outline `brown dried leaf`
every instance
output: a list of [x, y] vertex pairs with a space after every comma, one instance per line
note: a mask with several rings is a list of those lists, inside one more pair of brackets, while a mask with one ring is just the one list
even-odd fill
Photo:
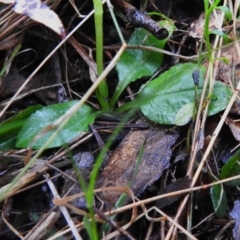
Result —
[[22, 14], [27, 16], [36, 21], [41, 23], [50, 28], [58, 34], [63, 37], [65, 36], [65, 30], [62, 23], [57, 14], [53, 11], [49, 9], [49, 7], [45, 4], [40, 1], [42, 0], [15, 0], [17, 1], [11, 0], [0, 0], [0, 2], [7, 3], [15, 3], [15, 4], [12, 10], [19, 14]]
[[0, 2], [4, 3], [5, 4], [11, 4], [15, 3], [15, 0], [0, 0]]
[[226, 123], [229, 127], [235, 139], [240, 142], [240, 122], [233, 121], [233, 119], [229, 117], [227, 117], [225, 123], [226, 121]]
[[[188, 178], [190, 177], [184, 177], [184, 178], [176, 180], [175, 182], [170, 184], [165, 187], [167, 188], [161, 189], [158, 193], [158, 195], [160, 195], [173, 192], [175, 191], [179, 191], [187, 188], [190, 186], [191, 180]], [[181, 198], [181, 197], [185, 195], [186, 194], [177, 194], [179, 195], [164, 198], [157, 201], [156, 206], [160, 209], [164, 207], [168, 206]]]
[[[189, 37], [190, 36], [194, 38], [198, 38], [201, 39], [203, 35], [204, 31], [205, 15], [205, 13], [204, 13], [200, 15], [198, 19], [193, 22], [190, 27]], [[220, 11], [216, 11], [216, 14], [212, 13], [210, 17], [209, 26], [209, 30], [213, 30], [218, 29], [218, 24], [219, 26], [218, 18], [219, 20], [222, 12]]]
[[237, 85], [234, 81], [239, 78], [240, 74], [240, 61], [237, 49], [235, 45], [229, 45], [231, 46], [224, 47], [222, 50], [221, 54], [221, 58], [225, 60], [219, 62], [218, 70], [217, 79], [223, 81], [228, 84], [231, 85]]
[[[150, 185], [160, 177], [162, 173], [169, 165], [169, 161], [171, 157], [171, 147], [175, 142], [178, 137], [178, 133], [174, 131], [170, 133], [165, 131], [167, 130], [162, 127], [151, 127], [151, 129], [139, 131], [130, 131], [129, 133], [110, 157], [97, 182], [97, 187], [116, 186], [130, 186], [135, 195], [139, 195], [146, 187]], [[108, 202], [110, 197], [110, 204], [115, 203], [120, 194], [117, 190], [116, 192], [103, 193], [98, 196], [105, 201]], [[141, 150], [143, 150], [143, 153], [141, 157]], [[132, 182], [131, 187], [129, 184]]]
[[[233, 44], [231, 44], [231, 45], [223, 47], [221, 53], [221, 59], [223, 59], [219, 61], [217, 73], [215, 79], [223, 82], [228, 85], [234, 90], [237, 85], [239, 80], [240, 74], [240, 61], [237, 48], [240, 47]], [[238, 97], [237, 97], [232, 107], [230, 112], [234, 114], [240, 115], [240, 98]], [[203, 65], [207, 67], [209, 63], [207, 59], [203, 64]]]
[[[225, 61], [220, 61], [219, 63], [218, 70], [217, 79], [223, 81], [227, 84], [233, 89], [236, 87], [239, 81], [240, 73], [240, 61], [237, 47], [236, 45], [232, 45], [222, 49], [222, 53], [220, 57], [225, 58]], [[234, 114], [240, 115], [240, 102], [239, 93], [238, 96], [235, 101], [232, 107], [230, 112]]]

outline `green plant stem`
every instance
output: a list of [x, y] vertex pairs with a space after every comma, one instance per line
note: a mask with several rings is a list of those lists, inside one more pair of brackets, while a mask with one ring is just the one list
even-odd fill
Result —
[[19, 52], [21, 48], [22, 44], [21, 43], [21, 41], [13, 50], [9, 59], [4, 63], [3, 67], [0, 71], [0, 79], [1, 81], [1, 77], [5, 75], [3, 74], [5, 74], [7, 69], [9, 65], [13, 60]]
[[[103, 12], [102, 1], [100, 0], [93, 0], [94, 6], [94, 18], [95, 24], [96, 44], [96, 53], [97, 71], [99, 77], [102, 72], [103, 72]], [[107, 110], [109, 109], [109, 105], [107, 100], [108, 96], [108, 88], [105, 80], [99, 84], [99, 85], [96, 91], [96, 95], [99, 102], [101, 106], [102, 110]]]
[[[96, 43], [96, 53], [97, 71], [99, 77], [102, 74], [103, 70], [103, 9], [101, 0], [93, 0], [94, 8], [95, 33]], [[87, 228], [88, 232], [90, 238], [96, 240], [98, 239], [97, 227], [96, 222], [94, 218], [94, 212], [92, 204], [93, 204], [93, 191], [87, 191], [86, 194], [87, 203], [91, 219], [92, 219], [91, 223], [91, 229]], [[107, 101], [108, 94], [108, 90], [107, 85], [105, 79], [98, 85], [98, 86], [96, 90], [96, 95], [100, 105], [101, 105], [102, 110], [106, 111], [109, 109], [109, 105]]]
[[214, 9], [216, 9], [218, 4], [219, 4], [220, 0], [218, 0], [214, 1], [212, 5], [209, 8], [209, 2], [208, 0], [204, 0], [205, 16], [204, 33], [204, 37], [205, 35], [207, 49], [208, 53], [209, 61], [210, 65], [213, 61], [212, 54], [212, 49], [210, 41], [210, 34], [209, 27], [210, 17]]
[[[95, 222], [94, 218], [94, 214], [92, 217], [93, 209], [93, 204], [94, 196], [93, 192], [94, 192], [95, 185], [99, 170], [102, 164], [103, 160], [107, 153], [110, 146], [111, 145], [122, 128], [122, 124], [120, 124], [114, 131], [106, 143], [104, 147], [100, 153], [94, 165], [94, 167], [91, 173], [91, 176], [89, 182], [88, 189], [85, 194], [87, 204], [91, 218], [91, 222]], [[122, 120], [123, 123], [127, 122], [136, 112], [137, 111], [134, 111], [130, 114], [126, 114], [126, 115]]]
[[[141, 164], [144, 152], [144, 143], [141, 147], [139, 151], [138, 157], [137, 159], [137, 163], [135, 168], [134, 171], [131, 181], [127, 185], [130, 189], [132, 185], [138, 172], [140, 164]], [[123, 206], [124, 202], [126, 199], [127, 195], [126, 193], [122, 193], [116, 203], [114, 208], [118, 208]], [[111, 229], [111, 225], [109, 223], [105, 222], [102, 226], [100, 230], [101, 235], [102, 237], [104, 233], [107, 234]], [[113, 222], [117, 216], [117, 214], [110, 216], [110, 218]]]

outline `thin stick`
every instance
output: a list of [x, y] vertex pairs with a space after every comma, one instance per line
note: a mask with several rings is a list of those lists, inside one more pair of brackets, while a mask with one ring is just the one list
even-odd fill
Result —
[[[76, 227], [71, 217], [68, 212], [67, 208], [64, 206], [59, 206], [60, 209], [65, 218], [66, 222], [67, 220], [68, 225], [71, 229], [74, 236], [76, 240], [82, 240], [81, 236], [80, 236]], [[48, 174], [44, 174], [44, 176], [47, 181], [47, 183], [54, 197], [60, 199], [60, 197], [52, 181], [49, 177]]]

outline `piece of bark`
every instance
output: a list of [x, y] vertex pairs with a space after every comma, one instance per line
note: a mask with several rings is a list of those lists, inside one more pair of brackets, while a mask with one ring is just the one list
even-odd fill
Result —
[[146, 15], [146, 13], [139, 10], [130, 4], [122, 0], [111, 0], [112, 4], [118, 8], [122, 11], [123, 11], [126, 16], [129, 23], [138, 28], [139, 27], [146, 29], [148, 31], [160, 40], [167, 38], [169, 34], [167, 29], [160, 26], [157, 22], [153, 20], [150, 16]]
[[169, 167], [169, 161], [172, 154], [171, 147], [175, 142], [178, 137], [178, 131], [167, 132], [166, 128], [160, 127], [151, 127], [147, 130], [131, 131], [128, 134], [109, 158], [107, 163], [100, 175], [96, 184], [98, 188], [103, 188], [103, 192], [98, 195], [102, 200], [112, 205], [116, 202], [121, 193], [117, 191], [112, 191], [110, 192], [104, 191], [104, 187], [111, 186], [117, 186], [130, 187], [136, 196], [143, 192], [147, 186], [149, 186], [159, 178], [164, 170]]

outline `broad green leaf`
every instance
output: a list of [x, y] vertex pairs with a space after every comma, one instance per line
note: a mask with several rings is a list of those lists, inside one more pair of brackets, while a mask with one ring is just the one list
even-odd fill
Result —
[[187, 124], [189, 122], [193, 115], [195, 106], [195, 103], [191, 102], [185, 105], [177, 112], [175, 120], [175, 124], [178, 126], [181, 126]]
[[[136, 80], [144, 76], [150, 76], [162, 65], [163, 54], [151, 51], [138, 49], [127, 49], [122, 55], [116, 67], [118, 74], [119, 81], [116, 89], [110, 102], [110, 106], [113, 108], [118, 98], [127, 85]], [[134, 31], [127, 45], [150, 46], [161, 49], [163, 49], [168, 38], [163, 40], [159, 40], [142, 28], [139, 28]], [[172, 25], [167, 21], [162, 21], [159, 23], [169, 31], [169, 38], [174, 30]]]
[[223, 218], [225, 216], [226, 212], [227, 204], [227, 200], [225, 192], [223, 187], [220, 183], [219, 185], [216, 185], [212, 186], [210, 192], [212, 201], [216, 216], [220, 218]]
[[29, 116], [38, 110], [42, 108], [42, 106], [40, 105], [35, 105], [37, 106], [32, 106], [21, 112], [3, 122], [0, 126], [0, 150], [6, 150], [15, 148], [16, 137], [18, 134], [18, 133], [25, 123]]
[[[240, 174], [240, 150], [238, 150], [235, 154], [230, 157], [230, 158], [222, 168], [220, 174], [220, 179], [225, 179], [227, 178], [236, 176]], [[224, 183], [229, 186], [236, 186], [240, 185], [240, 179], [238, 180], [233, 181], [229, 182]]]
[[[181, 108], [190, 103], [195, 102], [196, 94], [196, 87], [193, 80], [192, 75], [193, 71], [199, 67], [195, 64], [191, 63], [187, 63], [185, 64], [181, 64], [174, 66], [169, 70], [160, 75], [160, 76], [149, 83], [140, 93], [136, 100], [145, 104], [141, 105], [141, 110], [146, 117], [155, 122], [163, 124], [176, 124], [175, 120], [178, 113]], [[229, 101], [232, 94], [230, 89], [221, 82], [216, 82], [214, 86], [214, 90], [211, 99], [208, 115], [213, 115], [225, 109]], [[200, 74], [199, 81], [197, 88], [197, 96], [200, 97], [204, 83], [203, 77], [206, 71], [204, 67], [201, 67], [199, 70]]]
[[13, 149], [15, 148], [16, 138], [17, 140], [17, 135], [10, 137], [8, 136], [9, 139], [5, 140], [7, 139], [1, 141], [0, 146], [0, 150], [4, 151], [6, 150]]
[[[45, 107], [33, 114], [31, 116], [21, 130], [17, 137], [16, 147], [21, 148], [25, 148], [31, 146], [36, 149], [39, 149], [48, 140], [55, 130], [48, 131], [41, 137], [34, 142], [33, 143], [33, 138], [42, 130], [53, 123], [61, 116], [71, 107], [77, 102], [75, 101], [72, 101], [64, 103], [56, 104]], [[96, 112], [94, 115], [93, 109], [87, 105], [83, 105], [72, 117], [66, 125], [60, 132], [58, 136], [48, 147], [49, 148], [58, 147], [63, 145], [74, 139], [75, 137], [79, 136], [84, 133], [84, 131], [88, 130], [88, 125], [93, 123], [96, 115]]]

